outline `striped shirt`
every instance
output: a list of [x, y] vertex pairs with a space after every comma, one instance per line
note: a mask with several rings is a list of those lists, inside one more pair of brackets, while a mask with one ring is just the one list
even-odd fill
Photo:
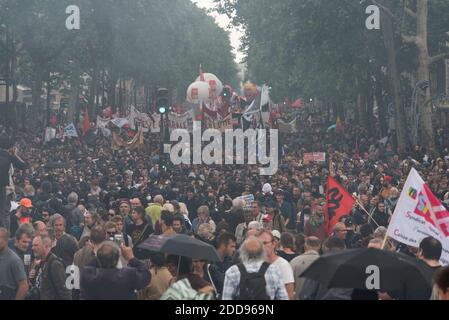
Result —
[[[266, 292], [271, 300], [288, 300], [288, 295], [281, 276], [279, 269], [276, 265], [271, 264], [268, 268], [265, 274], [266, 288]], [[235, 300], [239, 295], [240, 273], [237, 265], [234, 265], [226, 271], [223, 291], [222, 296], [222, 300]], [[262, 265], [263, 261], [253, 262], [244, 265], [248, 273], [253, 273], [258, 272]]]

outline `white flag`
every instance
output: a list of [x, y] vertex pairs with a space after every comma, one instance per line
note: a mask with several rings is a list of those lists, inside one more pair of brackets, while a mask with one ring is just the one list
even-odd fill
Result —
[[76, 128], [72, 122], [71, 124], [70, 124], [64, 128], [64, 137], [78, 137], [78, 135], [76, 129]]
[[419, 247], [420, 241], [426, 237], [431, 236], [439, 240], [442, 244], [443, 250], [440, 260], [441, 265], [449, 265], [449, 212], [442, 206], [440, 201], [435, 197], [414, 168], [412, 168], [406, 181], [387, 230], [387, 235], [392, 238], [407, 245], [415, 247]]
[[97, 128], [106, 128], [107, 124], [109, 123], [110, 119], [99, 117], [101, 116], [97, 116]]
[[47, 127], [45, 131], [45, 142], [48, 142], [54, 139], [55, 139], [56, 135], [56, 130], [55, 128]]
[[118, 127], [121, 128], [125, 125], [129, 123], [127, 119], [125, 118], [114, 118], [116, 119], [112, 119], [111, 122]]

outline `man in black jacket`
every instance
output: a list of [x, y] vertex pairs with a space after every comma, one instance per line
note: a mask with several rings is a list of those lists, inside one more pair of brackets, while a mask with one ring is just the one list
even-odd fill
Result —
[[[151, 275], [145, 264], [134, 257], [132, 249], [123, 245], [119, 248], [116, 244], [110, 241], [105, 241], [99, 247], [97, 253], [97, 258], [93, 260], [85, 267], [81, 273], [81, 288], [87, 300], [127, 300], [136, 299], [135, 290], [140, 290], [146, 287], [151, 281]], [[121, 269], [116, 268], [120, 255], [120, 250], [122, 255], [128, 262], [128, 267]]]
[[27, 164], [19, 157], [17, 153], [17, 149], [14, 147], [14, 143], [5, 134], [0, 137], [0, 227], [2, 226], [9, 230], [10, 228], [10, 217], [9, 213], [7, 209], [6, 196], [6, 186], [10, 185], [10, 178], [9, 171], [12, 165], [16, 168], [23, 170], [27, 168]]
[[[71, 292], [66, 285], [66, 277], [67, 279], [64, 262], [51, 252], [52, 246], [52, 240], [47, 236], [36, 236], [33, 240], [32, 248], [35, 256], [40, 262], [36, 276], [36, 281], [35, 281], [40, 293], [40, 300], [71, 300], [72, 296]], [[35, 277], [30, 275], [31, 279]]]

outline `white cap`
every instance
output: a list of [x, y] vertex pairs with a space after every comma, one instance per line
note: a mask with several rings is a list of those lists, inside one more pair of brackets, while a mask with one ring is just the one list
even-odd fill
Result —
[[269, 183], [265, 183], [262, 188], [262, 192], [265, 193], [270, 193], [272, 192], [272, 188], [270, 184]]
[[277, 230], [272, 230], [272, 234], [274, 238], [275, 237], [279, 239], [280, 239], [281, 235], [279, 231]]

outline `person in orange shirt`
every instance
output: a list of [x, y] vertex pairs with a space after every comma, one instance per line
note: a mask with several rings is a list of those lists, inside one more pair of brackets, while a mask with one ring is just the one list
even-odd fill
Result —
[[32, 219], [31, 215], [33, 207], [32, 202], [29, 198], [22, 198], [20, 201], [18, 210], [17, 211], [16, 216], [18, 220], [19, 226], [25, 223], [32, 223]]

